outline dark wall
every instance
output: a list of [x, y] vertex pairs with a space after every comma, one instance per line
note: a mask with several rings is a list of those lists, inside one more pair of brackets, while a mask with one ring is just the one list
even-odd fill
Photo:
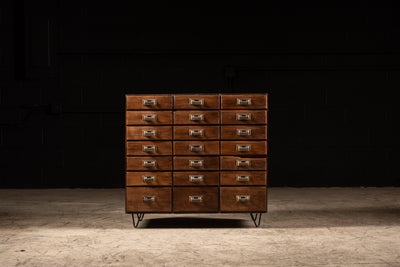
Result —
[[274, 186], [369, 186], [400, 185], [400, 145], [399, 108], [396, 93], [400, 84], [398, 11], [388, 2], [348, 1], [325, 4], [306, 2], [296, 5], [283, 1], [266, 5], [228, 2], [225, 6], [198, 6], [194, 8], [146, 1], [147, 5], [130, 1], [114, 1], [103, 4], [99, 1], [94, 5], [76, 1], [42, 1], [4, 0], [0, 4], [0, 182], [2, 187], [123, 187], [124, 94], [129, 93], [192, 93], [269, 92], [269, 185]]

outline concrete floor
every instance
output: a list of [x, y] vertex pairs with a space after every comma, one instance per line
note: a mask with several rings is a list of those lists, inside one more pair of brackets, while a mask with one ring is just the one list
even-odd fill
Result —
[[140, 229], [133, 229], [130, 216], [124, 213], [124, 189], [67, 189], [45, 190], [0, 190], [0, 266], [149, 266], [213, 266], [217, 265], [238, 266], [400, 266], [400, 188], [271, 188], [269, 192], [269, 213], [263, 216], [261, 228], [254, 228], [248, 214], [186, 214], [176, 215], [162, 214], [146, 215]]

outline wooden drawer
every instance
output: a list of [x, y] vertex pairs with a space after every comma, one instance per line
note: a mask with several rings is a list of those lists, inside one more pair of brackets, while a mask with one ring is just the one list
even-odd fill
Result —
[[173, 177], [174, 181], [174, 185], [183, 186], [195, 186], [214, 185], [218, 185], [219, 181], [219, 172], [211, 172], [207, 171], [199, 172], [192, 171], [190, 172], [174, 172]]
[[194, 141], [175, 141], [173, 142], [174, 150], [174, 155], [219, 155], [219, 141], [198, 141], [192, 140]]
[[267, 111], [265, 110], [222, 110], [221, 113], [221, 124], [241, 124], [239, 125], [246, 124], [266, 124], [267, 122]]
[[188, 140], [192, 140], [213, 139], [219, 139], [219, 126], [174, 126], [174, 139], [179, 140], [179, 139]]
[[249, 158], [243, 157], [225, 156], [221, 156], [221, 170], [266, 170], [266, 158]]
[[266, 139], [267, 137], [267, 126], [258, 125], [256, 126], [247, 125], [245, 126], [240, 126], [237, 125], [233, 126], [221, 126], [221, 139], [234, 139], [238, 140], [259, 139]]
[[170, 172], [127, 172], [126, 175], [126, 185], [129, 186], [168, 186], [172, 185], [172, 173]]
[[266, 172], [264, 171], [223, 171], [222, 173], [221, 171], [220, 184], [223, 185], [240, 185], [244, 186], [251, 185], [266, 185]]
[[220, 208], [222, 212], [266, 212], [266, 187], [262, 186], [263, 187], [220, 187]]
[[154, 125], [171, 124], [172, 122], [172, 111], [126, 111], [126, 124], [129, 125]]
[[171, 155], [172, 151], [172, 141], [130, 141], [126, 143], [126, 154], [129, 155], [150, 155], [148, 156], [157, 155]]
[[208, 157], [202, 156], [201, 157], [197, 156], [175, 156], [174, 159], [174, 170], [219, 170], [219, 157], [217, 156], [212, 156]]
[[[171, 170], [172, 166], [172, 157], [164, 156], [155, 156], [153, 157], [127, 157], [127, 170], [133, 170], [131, 171], [142, 170], [149, 170], [147, 171], [156, 170]], [[147, 164], [148, 162], [148, 166], [143, 166]], [[154, 167], [153, 165], [154, 162]]]
[[170, 187], [157, 187], [159, 188], [151, 187], [126, 187], [126, 212], [172, 212], [172, 191]]
[[172, 96], [168, 95], [127, 95], [126, 98], [126, 109], [139, 109], [143, 110], [152, 109], [172, 109]]
[[267, 95], [247, 94], [241, 94], [239, 95], [222, 95], [221, 98], [221, 109], [267, 109]]
[[219, 109], [219, 96], [217, 95], [177, 95], [175, 96], [174, 97], [174, 108], [177, 109]]
[[218, 212], [218, 187], [187, 187], [181, 188], [175, 186], [173, 194], [173, 207], [174, 212]]
[[174, 111], [174, 123], [177, 124], [199, 125], [206, 124], [218, 124], [219, 122], [219, 111], [195, 110], [197, 111], [185, 111], [181, 110], [183, 111]]
[[251, 141], [245, 140], [247, 141], [221, 141], [221, 155], [266, 155], [267, 153], [267, 142], [265, 141]]
[[129, 140], [168, 140], [172, 139], [172, 126], [127, 126], [126, 129], [126, 139]]

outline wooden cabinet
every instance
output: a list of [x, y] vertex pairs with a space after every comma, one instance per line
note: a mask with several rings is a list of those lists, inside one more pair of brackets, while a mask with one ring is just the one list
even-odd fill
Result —
[[126, 156], [126, 212], [136, 216], [135, 228], [142, 219], [145, 213], [220, 212], [249, 212], [257, 227], [260, 222], [261, 214], [267, 211], [267, 94], [216, 94], [168, 95], [126, 95], [126, 136], [125, 140]]

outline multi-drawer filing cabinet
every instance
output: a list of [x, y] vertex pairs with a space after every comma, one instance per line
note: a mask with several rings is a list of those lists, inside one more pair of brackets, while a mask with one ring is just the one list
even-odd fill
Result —
[[126, 212], [132, 214], [133, 223], [136, 228], [146, 213], [205, 213], [234, 212], [249, 213], [255, 225], [259, 226], [262, 213], [267, 212], [267, 94], [201, 94], [181, 95], [160, 94], [156, 95], [126, 95], [126, 133], [125, 137], [126, 159]]

